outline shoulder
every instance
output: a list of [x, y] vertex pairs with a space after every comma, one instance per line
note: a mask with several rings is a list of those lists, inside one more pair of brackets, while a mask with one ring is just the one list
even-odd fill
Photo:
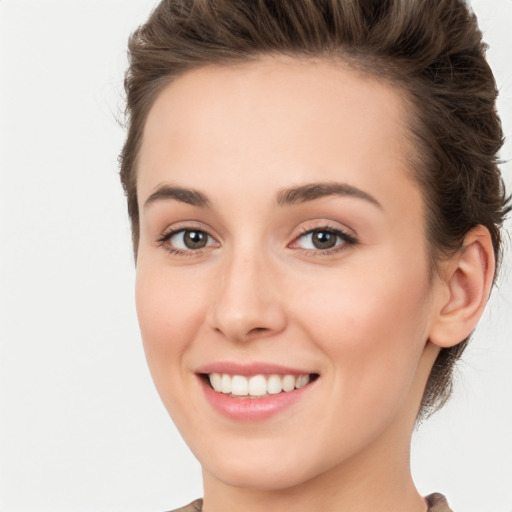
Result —
[[183, 507], [174, 510], [169, 512], [201, 512], [202, 510], [202, 505], [203, 501], [202, 499], [198, 499]]
[[429, 507], [428, 512], [454, 512], [450, 508], [446, 499], [442, 494], [438, 493], [433, 493], [426, 497]]

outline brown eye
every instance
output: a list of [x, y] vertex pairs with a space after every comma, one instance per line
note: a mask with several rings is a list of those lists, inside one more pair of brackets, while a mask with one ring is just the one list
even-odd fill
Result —
[[325, 228], [309, 230], [298, 237], [294, 242], [292, 246], [306, 250], [319, 251], [324, 251], [327, 255], [347, 245], [355, 245], [358, 241], [352, 236], [339, 229], [326, 227]]
[[199, 249], [205, 247], [208, 241], [208, 235], [201, 231], [184, 231], [183, 238], [183, 242], [186, 247], [190, 249]]
[[338, 236], [334, 233], [327, 231], [313, 231], [311, 234], [311, 241], [313, 245], [316, 249], [329, 249], [335, 247], [337, 240]]
[[189, 230], [183, 229], [170, 234], [166, 237], [165, 241], [170, 245], [172, 249], [182, 251], [193, 251], [202, 249], [209, 246], [214, 245], [214, 241], [210, 235], [204, 231], [191, 229]]

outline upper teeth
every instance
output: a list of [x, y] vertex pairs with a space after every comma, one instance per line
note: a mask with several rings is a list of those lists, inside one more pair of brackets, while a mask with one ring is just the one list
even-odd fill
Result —
[[293, 375], [279, 375], [275, 374], [267, 376], [263, 375], [257, 375], [249, 377], [238, 375], [212, 373], [208, 375], [210, 383], [215, 391], [236, 396], [263, 396], [267, 394], [276, 394], [283, 391], [288, 392], [305, 386], [310, 380], [310, 375], [304, 375], [297, 376]]

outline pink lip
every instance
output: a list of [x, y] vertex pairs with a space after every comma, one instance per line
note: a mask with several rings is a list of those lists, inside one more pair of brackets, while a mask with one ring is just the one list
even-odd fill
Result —
[[207, 382], [204, 374], [215, 373], [226, 373], [232, 375], [241, 375], [248, 376], [261, 374], [266, 375], [276, 374], [281, 375], [303, 375], [310, 374], [310, 372], [272, 364], [256, 363], [245, 365], [227, 362], [211, 363], [201, 367], [197, 371], [199, 381], [207, 400], [214, 410], [226, 417], [233, 420], [245, 422], [263, 421], [283, 411], [297, 402], [307, 394], [317, 380], [312, 381], [304, 387], [287, 392], [280, 393], [259, 398], [249, 398], [233, 397], [213, 390]]
[[251, 376], [254, 375], [270, 375], [274, 374], [283, 375], [305, 375], [313, 373], [309, 370], [292, 368], [280, 365], [258, 362], [247, 364], [243, 364], [225, 361], [227, 362], [216, 362], [199, 367], [195, 372], [199, 374], [222, 373], [233, 375]]
[[295, 403], [310, 389], [311, 383], [299, 389], [288, 392], [283, 392], [266, 397], [253, 399], [232, 397], [215, 391], [203, 381], [203, 389], [206, 397], [211, 406], [218, 412], [232, 420], [249, 422], [262, 421], [272, 416], [281, 412]]

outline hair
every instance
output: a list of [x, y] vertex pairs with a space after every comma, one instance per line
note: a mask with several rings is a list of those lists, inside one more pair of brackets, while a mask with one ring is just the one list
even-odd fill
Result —
[[[396, 85], [403, 91], [413, 113], [408, 128], [417, 153], [410, 166], [424, 196], [426, 215], [426, 235], [431, 266], [435, 269], [440, 260], [460, 248], [467, 233], [477, 225], [484, 225], [490, 232], [497, 263], [500, 259], [501, 227], [510, 207], [498, 166], [498, 153], [503, 143], [501, 124], [495, 108], [497, 89], [492, 72], [485, 58], [486, 48], [475, 16], [464, 0], [162, 0], [148, 18], [129, 38], [129, 66], [125, 79], [128, 134], [120, 156], [120, 176], [127, 198], [136, 258], [139, 238], [139, 216], [136, 185], [137, 157], [142, 141], [146, 117], [157, 96], [166, 85], [190, 70], [209, 65], [233, 65], [269, 56], [285, 55], [300, 58], [322, 58], [341, 61], [371, 77]], [[443, 405], [451, 394], [453, 369], [467, 344], [469, 337], [455, 346], [441, 349], [428, 379], [419, 414], [424, 418]]]

